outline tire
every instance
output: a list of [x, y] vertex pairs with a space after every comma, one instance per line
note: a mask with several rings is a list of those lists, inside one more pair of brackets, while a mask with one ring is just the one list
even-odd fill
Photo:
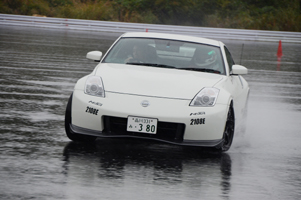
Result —
[[234, 114], [233, 103], [231, 102], [227, 116], [227, 120], [225, 125], [225, 129], [223, 135], [223, 140], [221, 145], [218, 149], [223, 152], [228, 151], [230, 148], [231, 147], [234, 136], [235, 122], [235, 118]]
[[93, 142], [97, 139], [96, 138], [95, 136], [91, 136], [78, 134], [72, 132], [70, 128], [71, 120], [71, 111], [72, 99], [73, 95], [72, 93], [68, 101], [68, 103], [66, 108], [65, 117], [65, 131], [68, 138], [73, 141], [78, 142]]

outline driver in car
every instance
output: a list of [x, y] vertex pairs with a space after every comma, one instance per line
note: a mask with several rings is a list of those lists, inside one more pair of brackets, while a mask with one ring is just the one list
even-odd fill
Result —
[[125, 61], [125, 63], [140, 63], [145, 62], [146, 57], [145, 48], [144, 49], [142, 45], [136, 45], [133, 47], [133, 51], [132, 55], [129, 56]]
[[191, 67], [201, 68], [208, 69], [217, 70], [215, 71], [220, 72], [220, 68], [217, 61], [217, 56], [215, 51], [213, 50], [212, 50], [208, 52], [208, 49], [203, 49], [197, 48], [199, 49], [196, 49], [191, 61]]

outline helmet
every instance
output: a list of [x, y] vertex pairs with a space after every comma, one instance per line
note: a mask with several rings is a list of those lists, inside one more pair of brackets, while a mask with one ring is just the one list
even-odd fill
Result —
[[212, 50], [208, 52], [208, 49], [203, 49], [197, 48], [199, 49], [196, 49], [193, 57], [193, 61], [195, 65], [204, 68], [206, 68], [214, 64], [217, 60], [216, 52], [213, 50]]

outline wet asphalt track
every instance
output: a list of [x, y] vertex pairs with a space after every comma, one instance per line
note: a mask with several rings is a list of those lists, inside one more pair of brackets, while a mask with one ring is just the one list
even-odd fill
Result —
[[105, 33], [79, 32], [64, 30], [52, 30], [33, 28], [23, 28], [11, 26], [0, 26], [0, 163], [0, 199], [150, 199], [227, 199], [274, 199], [301, 199], [301, 152], [300, 148], [301, 136], [301, 65], [301, 44], [283, 44], [283, 52], [282, 63], [278, 65], [276, 56], [278, 43], [225, 41], [238, 64], [240, 62], [242, 42], [244, 47], [241, 63], [251, 70], [246, 77], [251, 89], [248, 110], [247, 132], [243, 135], [237, 134], [230, 152], [219, 154], [193, 148], [185, 148], [159, 143], [122, 140], [98, 140], [94, 145], [86, 146], [70, 142], [64, 134], [64, 113], [68, 98], [77, 79], [91, 72], [96, 64], [84, 58], [86, 53], [93, 50], [100, 50], [104, 52], [119, 35]]

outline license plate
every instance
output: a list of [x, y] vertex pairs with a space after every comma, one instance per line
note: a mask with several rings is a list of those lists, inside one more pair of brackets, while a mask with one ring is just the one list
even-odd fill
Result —
[[128, 117], [127, 126], [127, 131], [136, 132], [147, 133], [152, 134], [156, 134], [157, 128], [157, 124], [158, 120], [156, 119], [151, 118], [147, 118], [130, 116]]

